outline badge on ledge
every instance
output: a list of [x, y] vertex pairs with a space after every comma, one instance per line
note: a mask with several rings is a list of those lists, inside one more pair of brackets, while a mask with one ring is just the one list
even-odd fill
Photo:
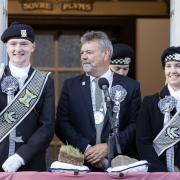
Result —
[[99, 124], [103, 122], [104, 120], [104, 115], [101, 111], [97, 111], [94, 113], [95, 123], [95, 124]]

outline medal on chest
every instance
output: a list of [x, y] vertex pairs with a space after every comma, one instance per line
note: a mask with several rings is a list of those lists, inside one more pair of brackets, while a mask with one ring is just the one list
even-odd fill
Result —
[[95, 124], [99, 124], [103, 122], [104, 121], [104, 117], [103, 110], [101, 111], [100, 109], [99, 111], [95, 111], [94, 114]]

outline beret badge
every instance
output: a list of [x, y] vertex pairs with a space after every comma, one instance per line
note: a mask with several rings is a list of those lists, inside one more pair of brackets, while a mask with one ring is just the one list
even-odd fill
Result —
[[21, 36], [22, 38], [26, 38], [27, 36], [27, 31], [25, 30], [21, 30]]

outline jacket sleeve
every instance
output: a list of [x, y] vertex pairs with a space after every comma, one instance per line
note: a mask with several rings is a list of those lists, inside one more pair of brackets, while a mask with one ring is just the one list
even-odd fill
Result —
[[[155, 114], [153, 106], [152, 97], [145, 97], [142, 104], [139, 115], [137, 121], [137, 140], [136, 138], [138, 152], [141, 160], [147, 160], [150, 164], [148, 171], [165, 172], [167, 171], [167, 169], [165, 165], [161, 162], [153, 147], [153, 140], [155, 135], [153, 134], [154, 128], [152, 124], [153, 119], [151, 118], [156, 118], [154, 114]], [[159, 120], [157, 119], [156, 119], [157, 121]]]

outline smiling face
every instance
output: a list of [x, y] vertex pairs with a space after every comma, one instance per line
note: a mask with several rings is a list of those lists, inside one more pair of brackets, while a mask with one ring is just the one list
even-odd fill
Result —
[[168, 61], [170, 62], [166, 62], [165, 65], [164, 71], [165, 71], [166, 82], [175, 90], [180, 90], [180, 62], [178, 61]]
[[105, 73], [108, 69], [109, 65], [109, 52], [101, 47], [97, 41], [89, 41], [85, 43], [84, 43], [81, 48], [81, 59], [83, 70], [89, 75], [96, 77], [100, 76]]
[[35, 49], [35, 43], [33, 43], [30, 41], [26, 39], [9, 39], [6, 44], [7, 52], [9, 57], [9, 61], [14, 65], [18, 67], [25, 67], [29, 65], [30, 63], [30, 58], [32, 53]]

